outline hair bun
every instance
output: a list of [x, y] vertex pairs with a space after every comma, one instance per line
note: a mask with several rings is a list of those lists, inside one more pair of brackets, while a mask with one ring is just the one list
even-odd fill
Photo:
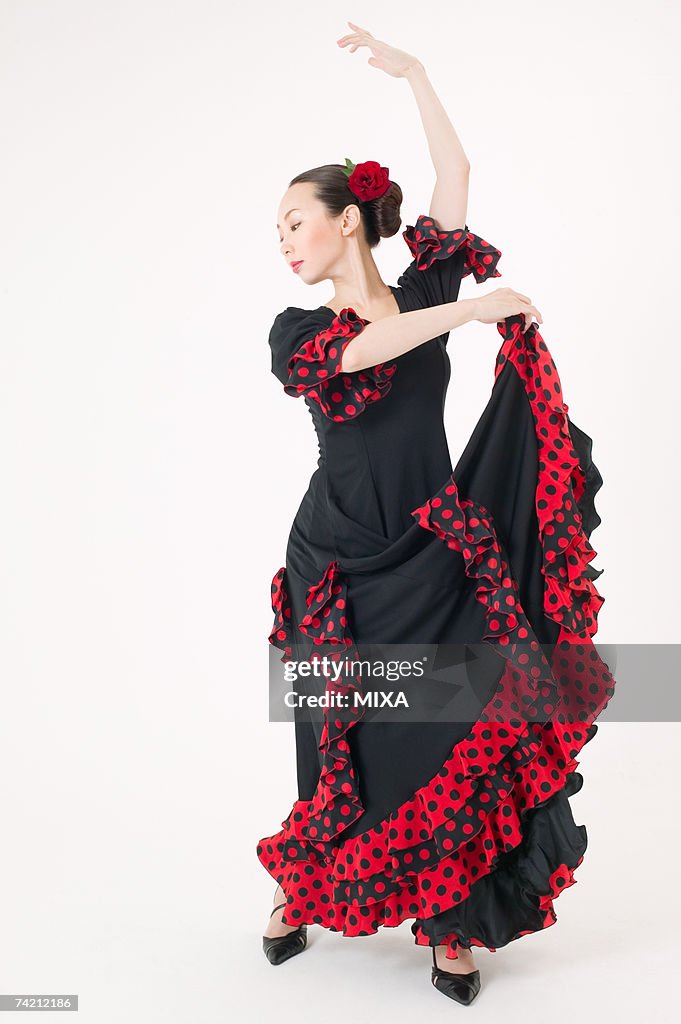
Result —
[[400, 211], [403, 195], [400, 186], [391, 181], [390, 188], [382, 195], [372, 200], [367, 204], [371, 209], [371, 213], [379, 237], [391, 237], [397, 234], [401, 226], [401, 216]]

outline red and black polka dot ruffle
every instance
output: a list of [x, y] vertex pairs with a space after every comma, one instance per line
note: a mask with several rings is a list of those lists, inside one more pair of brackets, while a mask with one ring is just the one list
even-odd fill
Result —
[[450, 231], [441, 231], [437, 229], [435, 222], [430, 216], [420, 214], [415, 225], [409, 225], [402, 234], [412, 254], [415, 258], [418, 270], [425, 270], [437, 259], [447, 259], [463, 247], [465, 251], [463, 277], [472, 273], [478, 283], [487, 279], [502, 276], [496, 267], [502, 253], [490, 243], [469, 231], [467, 225], [463, 228]]
[[[347, 697], [349, 706], [341, 717], [332, 707], [326, 714], [320, 744], [323, 755], [321, 771], [318, 785], [299, 833], [299, 838], [312, 840], [322, 844], [318, 849], [329, 850], [333, 840], [364, 811], [346, 736], [348, 729], [363, 717], [363, 709], [354, 707], [351, 696], [354, 691], [361, 691], [361, 678], [358, 673], [341, 675], [337, 681], [328, 673], [326, 677], [325, 693], [339, 693]], [[314, 645], [331, 645], [330, 661], [358, 661], [358, 655], [350, 633], [346, 582], [334, 559], [329, 564], [319, 582], [308, 589], [307, 604], [310, 609], [297, 627], [313, 640]]]
[[[566, 791], [575, 776], [578, 755], [598, 727], [594, 723], [614, 692], [614, 680], [592, 643], [602, 599], [594, 586], [590, 564], [596, 555], [583, 528], [578, 505], [585, 489], [585, 473], [573, 447], [557, 369], [535, 324], [524, 333], [520, 314], [496, 325], [503, 338], [494, 376], [510, 361], [522, 381], [534, 418], [539, 457], [535, 500], [542, 557], [545, 614], [562, 627], [549, 663], [519, 600], [519, 588], [490, 511], [470, 497], [461, 495], [453, 475], [429, 500], [411, 513], [417, 523], [462, 557], [465, 571], [485, 612], [485, 642], [492, 643], [506, 663], [498, 688], [468, 735], [456, 745], [436, 775], [382, 822], [345, 841], [341, 832], [363, 812], [346, 735], [353, 722], [326, 717], [322, 736], [323, 768], [313, 801], [296, 801], [280, 832], [258, 842], [257, 854], [264, 867], [287, 891], [286, 924], [315, 923], [350, 936], [366, 935], [416, 917], [412, 930], [417, 944], [432, 944], [419, 922], [466, 904], [476, 884], [502, 871], [509, 858], [524, 851], [530, 817]], [[344, 658], [352, 645], [347, 590], [340, 564], [333, 560], [308, 594], [308, 612], [296, 627], [318, 644], [329, 644]], [[469, 270], [479, 280], [495, 276], [499, 251], [467, 232], [434, 233], [426, 218], [419, 218], [411, 238], [422, 266], [450, 254], [449, 247], [470, 246]], [[531, 896], [532, 912], [516, 937], [555, 923], [554, 898], [572, 883], [582, 857], [557, 847]], [[269, 639], [288, 651], [292, 627], [281, 569], [273, 581], [274, 626]], [[475, 931], [453, 931], [440, 938], [452, 960], [459, 945], [493, 947], [483, 921]]]
[[496, 324], [504, 342], [497, 356], [495, 379], [508, 361], [512, 363], [525, 388], [535, 423], [539, 460], [539, 469], [536, 505], [543, 556], [545, 587], [544, 603], [546, 614], [563, 627], [562, 631], [586, 640], [597, 632], [597, 613], [604, 602], [586, 568], [597, 555], [584, 531], [578, 504], [584, 492], [585, 475], [572, 442], [567, 419], [568, 407], [563, 400], [561, 384], [554, 361], [535, 323], [523, 332], [524, 318], [519, 314]]
[[350, 306], [336, 315], [330, 325], [306, 341], [288, 362], [289, 380], [283, 387], [286, 394], [294, 396], [302, 395], [315, 401], [328, 418], [339, 422], [356, 418], [364, 411], [368, 404], [378, 401], [390, 391], [391, 385], [390, 379], [396, 370], [396, 364], [386, 362], [351, 373], [341, 370], [342, 358], [345, 349], [352, 339], [363, 330], [366, 323]]
[[[614, 679], [590, 640], [597, 629], [597, 613], [603, 602], [585, 568], [596, 555], [583, 529], [578, 503], [585, 486], [584, 472], [572, 445], [560, 382], [554, 362], [535, 324], [523, 333], [524, 319], [520, 314], [496, 325], [505, 340], [497, 358], [495, 376], [510, 358], [524, 384], [535, 422], [539, 454], [536, 506], [543, 557], [545, 613], [561, 625], [550, 669], [518, 601], [518, 588], [486, 508], [468, 499], [460, 501], [454, 478], [423, 506], [411, 512], [421, 524], [462, 554], [468, 576], [479, 580], [475, 595], [486, 607], [487, 632], [483, 640], [498, 639], [510, 666], [514, 663], [526, 683], [540, 690], [542, 716], [541, 733], [560, 755], [560, 766], [554, 765], [554, 779], [561, 788], [576, 764], [573, 758], [587, 739], [589, 728], [605, 707], [614, 691]], [[515, 708], [532, 709], [530, 692], [516, 693]], [[418, 925], [412, 927], [418, 944], [431, 942]], [[453, 933], [443, 939], [452, 953], [461, 937]], [[548, 924], [556, 920], [549, 905]]]
[[[353, 420], [363, 413], [369, 405], [378, 401], [389, 393], [397, 365], [395, 361], [379, 363], [358, 371], [341, 371], [343, 352], [354, 336], [362, 331], [368, 322], [360, 317], [352, 307], [345, 307], [328, 326], [307, 338], [287, 361], [286, 368], [287, 379], [283, 386], [286, 394], [296, 397], [301, 395], [315, 402], [327, 418], [337, 422]], [[466, 228], [452, 231], [438, 231], [432, 218], [421, 214], [415, 226], [409, 225], [402, 235], [415, 258], [417, 269], [425, 270], [436, 260], [445, 259], [463, 248], [465, 255], [463, 276], [473, 273], [478, 282], [501, 275], [495, 268], [502, 252]]]
[[[460, 497], [452, 479], [439, 494], [413, 513], [419, 522], [464, 557], [468, 576], [477, 581], [476, 596], [487, 608], [487, 640], [499, 644], [508, 662], [499, 686], [468, 737], [457, 744], [437, 775], [384, 821], [350, 841], [316, 842], [317, 823], [310, 834], [311, 802], [297, 800], [280, 833], [259, 842], [258, 855], [266, 869], [280, 882], [289, 896], [286, 921], [318, 923], [347, 935], [371, 934], [381, 926], [395, 926], [405, 919], [429, 917], [466, 900], [474, 884], [489, 874], [523, 841], [523, 817], [560, 791], [577, 764], [576, 756], [590, 735], [589, 724], [605, 703], [612, 679], [593, 649], [559, 650], [550, 668], [523, 612], [505, 554], [487, 509]], [[318, 613], [302, 620], [327, 642], [339, 629], [334, 617], [347, 612], [346, 591], [340, 584], [336, 563], [309, 593]], [[588, 684], [589, 710], [571, 707], [572, 721], [564, 721], [568, 696], [581, 672]], [[560, 863], [551, 874], [551, 891], [554, 896], [572, 883], [574, 866]], [[539, 894], [546, 926], [556, 920], [549, 894]], [[336, 768], [345, 780], [349, 765], [346, 751], [341, 751]], [[445, 938], [452, 957], [461, 937], [457, 934]], [[430, 941], [417, 924], [412, 929], [419, 945]], [[348, 793], [356, 792], [354, 774], [348, 780]], [[470, 944], [488, 945], [481, 937]], [[340, 604], [330, 605], [334, 591]], [[571, 658], [583, 663], [578, 672]]]
[[269, 643], [284, 650], [284, 657], [288, 659], [292, 658], [292, 635], [291, 631], [292, 625], [292, 612], [286, 586], [286, 567], [281, 567], [274, 575], [271, 585], [271, 600], [274, 617], [274, 623], [268, 639]]
[[[305, 816], [300, 818], [298, 829], [287, 839], [287, 855], [294, 858], [300, 849], [299, 843], [315, 842], [320, 853], [331, 852], [334, 838], [349, 826], [364, 810], [358, 791], [357, 780], [345, 734], [364, 714], [362, 707], [355, 707], [351, 698], [342, 716], [332, 710], [326, 711], [319, 748], [323, 754], [319, 781], [312, 800], [305, 802]], [[310, 638], [315, 646], [326, 645], [331, 649], [323, 652], [330, 662], [360, 661], [350, 633], [346, 583], [336, 561], [332, 560], [317, 583], [308, 589], [306, 600], [309, 610], [297, 626], [298, 630]], [[291, 657], [290, 601], [285, 587], [286, 567], [275, 573], [272, 589], [275, 619], [269, 642], [285, 651], [283, 660]], [[361, 675], [345, 672], [336, 679], [324, 671], [322, 655], [312, 654], [310, 662], [319, 661], [320, 671], [326, 680], [325, 693], [342, 695], [349, 698], [354, 691], [361, 691]]]

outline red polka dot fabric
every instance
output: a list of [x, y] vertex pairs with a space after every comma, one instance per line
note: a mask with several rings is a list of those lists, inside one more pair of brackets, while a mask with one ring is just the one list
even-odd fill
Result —
[[[391, 380], [397, 369], [396, 361], [383, 362], [359, 371], [351, 372], [341, 370], [343, 355], [349, 343], [369, 323], [348, 306], [334, 317], [331, 323], [322, 327], [309, 318], [311, 311], [290, 307], [276, 318], [270, 337], [270, 344], [273, 350], [273, 367], [282, 381], [285, 393], [293, 397], [304, 397], [316, 403], [326, 418], [339, 423], [356, 419], [372, 404], [384, 398], [391, 391]], [[501, 275], [495, 268], [502, 252], [466, 228], [452, 231], [438, 231], [432, 218], [421, 214], [414, 226], [408, 226], [402, 235], [415, 258], [414, 268], [419, 271], [424, 294], [434, 293], [441, 302], [452, 297], [447, 292], [457, 287], [461, 277], [472, 273], [478, 282]], [[465, 255], [461, 272], [454, 275], [456, 283], [435, 273], [434, 266], [455, 266], [453, 257], [457, 252]], [[292, 349], [283, 369], [274, 364]], [[409, 270], [400, 280], [407, 287], [412, 283]]]
[[[495, 379], [509, 363], [521, 381], [535, 428], [538, 456], [535, 502], [544, 582], [544, 614], [561, 628], [553, 653], [548, 659], [521, 604], [519, 585], [492, 512], [471, 494], [461, 494], [454, 475], [410, 514], [436, 545], [457, 553], [484, 616], [483, 642], [493, 644], [505, 661], [498, 687], [469, 734], [456, 744], [438, 772], [408, 800], [373, 827], [345, 840], [342, 833], [364, 813], [347, 735], [362, 713], [340, 719], [327, 712], [320, 747], [323, 759], [319, 784], [312, 800], [297, 800], [278, 832], [259, 841], [256, 856], [287, 894], [285, 924], [315, 923], [348, 936], [368, 935], [411, 919], [416, 944], [434, 944], [430, 920], [451, 913], [459, 928], [438, 936], [452, 960], [461, 946], [495, 949], [484, 915], [465, 913], [472, 891], [486, 892], [490, 906], [497, 906], [513, 892], [515, 902], [528, 901], [507, 938], [516, 938], [552, 925], [557, 919], [552, 901], [572, 883], [586, 846], [554, 851], [553, 864], [538, 878], [527, 837], [542, 834], [541, 810], [553, 806], [558, 817], [565, 812], [562, 802], [581, 784], [577, 756], [596, 731], [595, 721], [614, 693], [615, 681], [592, 643], [603, 598], [594, 586], [593, 550], [584, 529], [579, 506], [585, 491], [585, 472], [572, 443], [558, 370], [535, 323], [525, 332], [520, 314], [496, 325], [502, 340], [495, 367]], [[381, 364], [358, 392], [354, 374], [345, 379], [338, 369], [344, 347], [365, 322], [345, 309], [329, 328], [304, 341], [289, 361], [287, 390], [314, 399], [330, 419], [352, 419], [388, 392], [395, 365]], [[293, 622], [284, 566], [272, 580], [273, 627], [268, 640], [289, 657], [297, 632], [345, 658], [354, 648], [347, 584], [340, 562], [334, 558], [307, 594], [307, 611], [298, 623]], [[479, 280], [497, 276], [500, 251], [468, 231], [439, 232], [431, 218], [421, 217], [404, 234], [420, 269], [465, 249], [465, 268]], [[338, 684], [327, 677], [328, 690], [361, 687], [360, 677]]]
[[420, 215], [414, 225], [408, 225], [403, 236], [416, 261], [416, 265], [419, 270], [426, 270], [437, 260], [448, 260], [459, 250], [465, 253], [462, 277], [473, 274], [478, 283], [487, 279], [502, 276], [496, 267], [501, 255], [501, 251], [482, 238], [469, 231], [468, 226], [450, 231], [439, 231], [434, 220], [430, 216]]
[[516, 315], [497, 325], [504, 342], [497, 356], [495, 377], [499, 376], [507, 360], [511, 362], [524, 385], [534, 420], [539, 451], [539, 482], [536, 505], [544, 557], [545, 595], [545, 612], [571, 634], [583, 638], [593, 636], [597, 628], [597, 614], [604, 600], [597, 590], [586, 567], [597, 556], [583, 529], [578, 503], [585, 490], [585, 474], [572, 443], [567, 420], [568, 406], [563, 399], [561, 384], [555, 364], [535, 323], [523, 333], [524, 319]]
[[346, 346], [367, 325], [352, 308], [346, 307], [334, 318], [330, 325], [305, 341], [289, 360], [288, 367], [289, 376], [284, 388], [286, 394], [294, 396], [304, 395], [317, 403], [321, 410], [329, 419], [340, 422], [356, 418], [372, 403], [378, 401], [391, 390], [390, 380], [396, 369], [396, 363], [383, 363], [352, 373], [341, 370], [342, 359]]
[[292, 613], [285, 581], [286, 573], [286, 567], [281, 567], [274, 575], [271, 585], [271, 602], [274, 615], [274, 621], [272, 629], [268, 637], [268, 642], [274, 646], [282, 647], [285, 659], [290, 659], [292, 655], [291, 632], [293, 624], [291, 620]]

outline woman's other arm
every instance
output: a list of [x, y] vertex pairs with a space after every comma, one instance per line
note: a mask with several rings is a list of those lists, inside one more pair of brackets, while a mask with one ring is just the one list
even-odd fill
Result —
[[473, 319], [473, 300], [462, 300], [403, 313], [392, 315], [370, 323], [347, 345], [343, 354], [342, 369], [348, 372], [354, 372], [392, 359]]
[[509, 288], [500, 288], [482, 297], [460, 300], [393, 315], [367, 324], [345, 348], [342, 359], [341, 370], [353, 372], [391, 360], [417, 347], [470, 321], [478, 320], [484, 323], [496, 323], [521, 312], [525, 319], [525, 331], [532, 325], [533, 314], [541, 324], [544, 319], [528, 297]]

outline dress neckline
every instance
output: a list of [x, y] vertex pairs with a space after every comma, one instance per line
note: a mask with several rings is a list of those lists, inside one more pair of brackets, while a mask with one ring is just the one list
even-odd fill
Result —
[[[389, 286], [397, 304], [398, 310], [398, 314], [402, 314], [403, 310], [399, 298], [399, 290], [397, 286], [389, 285]], [[351, 309], [365, 325], [372, 323], [372, 321], [362, 318], [352, 306], [346, 306], [342, 309]], [[317, 308], [320, 310], [327, 310], [335, 317], [339, 315], [338, 313], [326, 304], [323, 304]]]

